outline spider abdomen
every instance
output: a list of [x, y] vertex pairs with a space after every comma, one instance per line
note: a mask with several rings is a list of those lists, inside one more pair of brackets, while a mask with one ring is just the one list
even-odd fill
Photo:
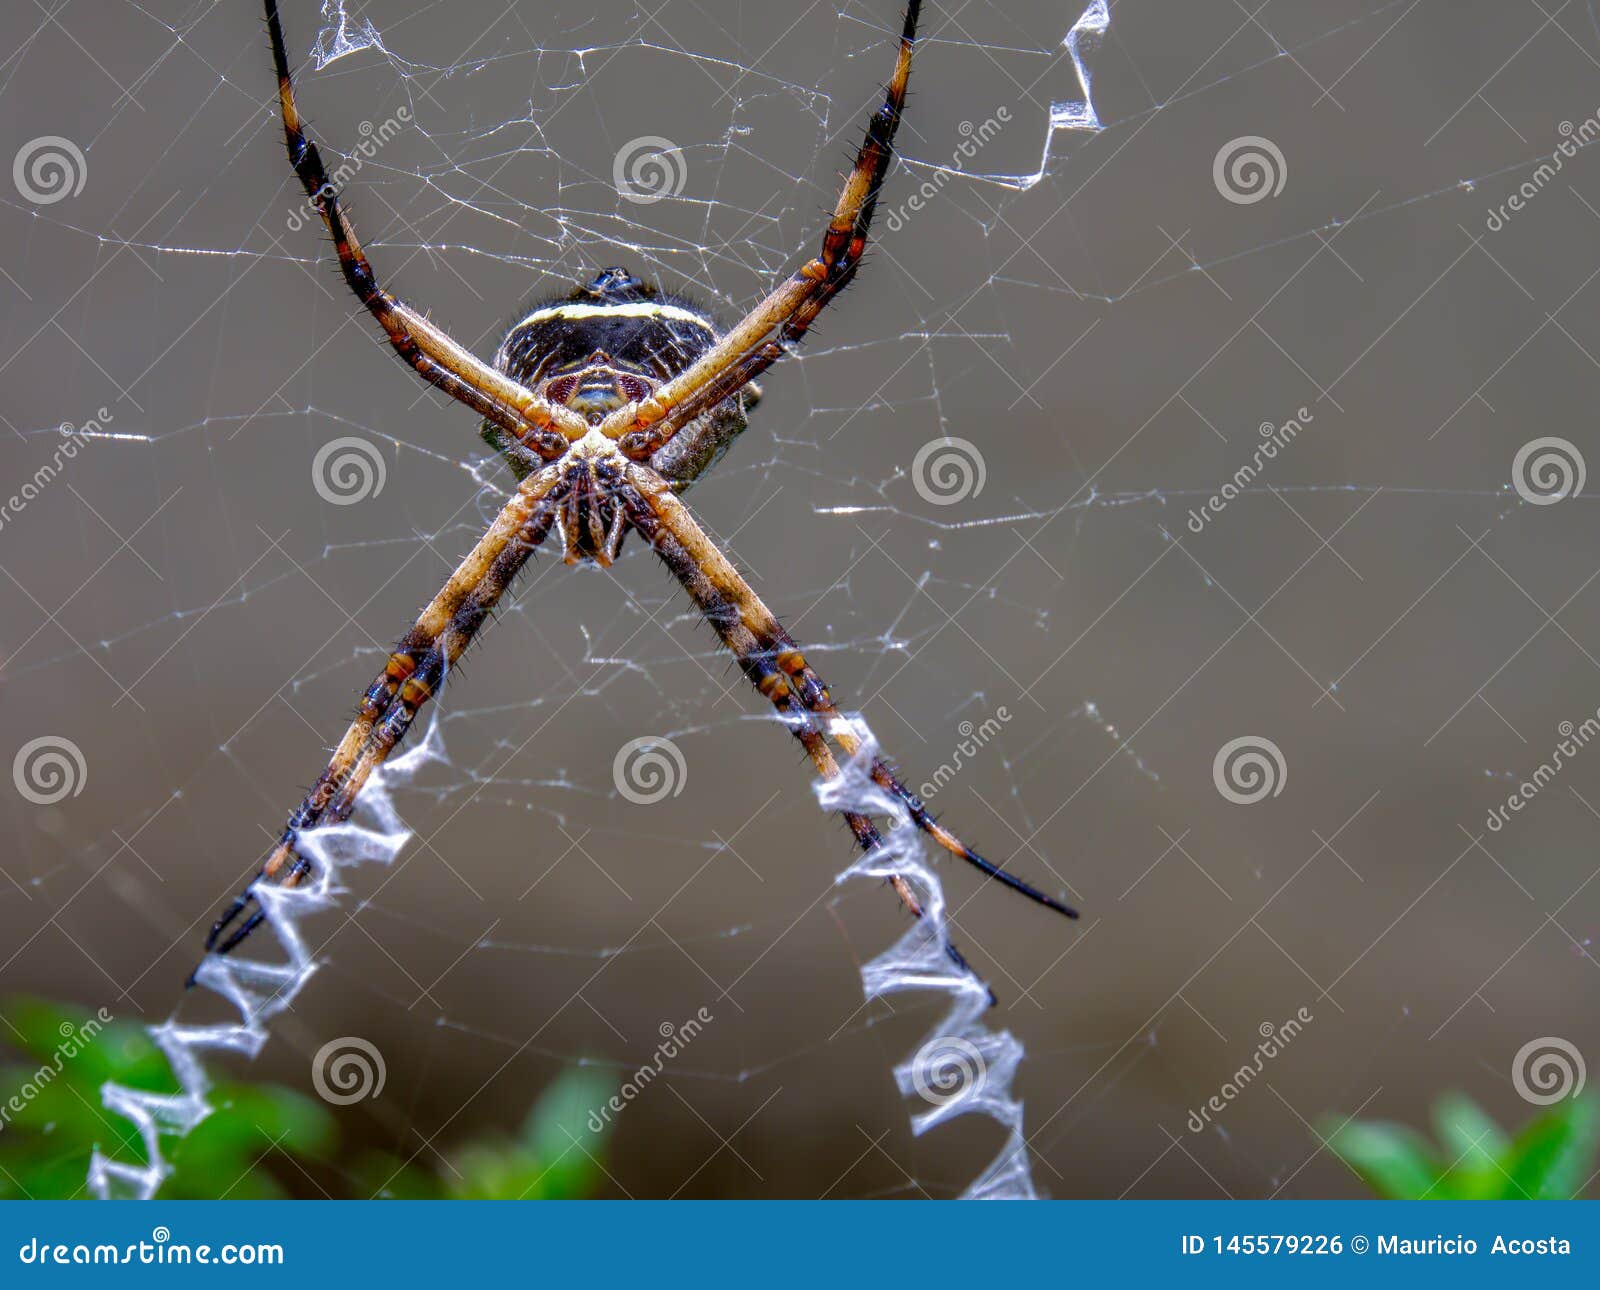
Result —
[[596, 351], [607, 355], [619, 369], [660, 383], [681, 372], [712, 348], [721, 331], [709, 313], [688, 300], [661, 293], [623, 269], [609, 268], [565, 296], [536, 301], [508, 331], [494, 359], [497, 368], [532, 389], [560, 374], [580, 370]]

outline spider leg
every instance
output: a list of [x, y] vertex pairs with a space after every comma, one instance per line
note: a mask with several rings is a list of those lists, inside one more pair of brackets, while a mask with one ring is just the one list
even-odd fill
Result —
[[316, 146], [308, 137], [298, 112], [277, 0], [264, 0], [279, 90], [280, 106], [288, 155], [313, 207], [317, 210], [331, 234], [345, 281], [383, 329], [398, 355], [425, 379], [548, 459], [563, 451], [569, 439], [581, 436], [588, 427], [581, 417], [567, 409], [548, 406], [527, 389], [477, 358], [431, 322], [380, 286]]
[[852, 280], [862, 259], [878, 196], [893, 157], [893, 142], [902, 117], [922, 0], [909, 0], [894, 68], [883, 103], [870, 120], [855, 163], [844, 184], [818, 254], [772, 292], [692, 366], [657, 389], [651, 397], [613, 414], [602, 428], [628, 456], [642, 460], [661, 448], [677, 430], [752, 380], [801, 340], [817, 316]]
[[[820, 778], [835, 778], [841, 773], [832, 751], [804, 708], [781, 685], [784, 679], [740, 621], [739, 609], [717, 589], [688, 549], [645, 497], [618, 477], [607, 480], [622, 501], [631, 524], [645, 536], [724, 641], [756, 688], [770, 700], [808, 755]], [[846, 811], [841, 813], [864, 854], [881, 846], [881, 835], [871, 820], [861, 813]], [[888, 882], [912, 917], [923, 917], [923, 906], [906, 879], [895, 874]], [[946, 950], [952, 961], [967, 974], [977, 976], [955, 945], [947, 943]], [[996, 1001], [991, 989], [989, 999], [992, 1006]]]
[[[855, 756], [862, 743], [834, 704], [824, 682], [810, 666], [792, 636], [751, 591], [752, 601], [744, 611], [755, 635], [788, 678], [806, 709], [827, 719], [828, 728], [848, 756]], [[1079, 918], [1078, 911], [1047, 894], [976, 852], [931, 815], [922, 801], [881, 757], [874, 755], [870, 774], [877, 785], [902, 803], [914, 825], [945, 849], [1005, 886], [1039, 904], [1071, 919]]]
[[[825, 687], [776, 618], [697, 523], [670, 487], [645, 467], [630, 464], [625, 481], [614, 481], [634, 527], [647, 539], [736, 658], [750, 682], [769, 700], [806, 750], [820, 776], [837, 777], [840, 768], [814, 717], [825, 717], [823, 728], [851, 755], [859, 749], [860, 741], [842, 720]], [[1076, 912], [977, 854], [935, 821], [886, 764], [875, 757], [871, 773], [878, 784], [905, 804], [913, 823], [942, 846], [1005, 885], [1058, 912], [1076, 918]], [[844, 815], [863, 850], [871, 850], [882, 841], [873, 823], [863, 815], [847, 811]], [[921, 905], [902, 878], [890, 881], [909, 911], [920, 917]]]
[[307, 829], [348, 818], [362, 788], [403, 737], [423, 704], [435, 693], [517, 573], [551, 529], [559, 503], [560, 467], [548, 467], [527, 478], [389, 656], [385, 667], [363, 694], [358, 711], [327, 765], [296, 810], [254, 882], [234, 900], [207, 936], [206, 949], [227, 954], [260, 925], [266, 915], [258, 908], [223, 940], [223, 935], [250, 905], [255, 884], [265, 882], [296, 886], [310, 871], [309, 862], [296, 853], [296, 839]]
[[[653, 506], [663, 524], [694, 557], [700, 569], [737, 611], [742, 628], [748, 632], [775, 678], [757, 683], [765, 694], [769, 688], [792, 694], [808, 712], [825, 718], [824, 727], [851, 757], [860, 750], [860, 739], [843, 719], [821, 678], [810, 666], [793, 637], [693, 519], [682, 501], [646, 467], [630, 466], [629, 479]], [[913, 823], [940, 846], [1016, 892], [1067, 917], [1077, 919], [1078, 912], [980, 855], [932, 817], [918, 796], [910, 790], [881, 757], [874, 757], [870, 771], [875, 784], [904, 804]]]

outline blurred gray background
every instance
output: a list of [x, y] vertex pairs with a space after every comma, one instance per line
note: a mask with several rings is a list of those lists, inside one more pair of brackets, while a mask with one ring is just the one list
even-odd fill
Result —
[[[957, 935], [1028, 1054], [1018, 1076], [1039, 1188], [1061, 1196], [1360, 1195], [1312, 1131], [1329, 1113], [1421, 1122], [1440, 1091], [1465, 1089], [1509, 1125], [1535, 1113], [1512, 1082], [1518, 1049], [1553, 1036], [1600, 1060], [1592, 938], [1600, 915], [1600, 750], [1583, 750], [1498, 832], [1485, 821], [1600, 703], [1599, 487], [1535, 506], [1512, 483], [1519, 449], [1538, 438], [1598, 467], [1600, 174], [1586, 149], [1535, 181], [1557, 145], [1600, 130], [1600, 32], [1591, 3], [1122, 0], [1089, 63], [1102, 133], [1049, 129], [1051, 106], [1082, 98], [1063, 40], [1079, 3], [934, 3], [870, 262], [797, 359], [771, 372], [753, 428], [689, 499], [917, 786], [956, 757], [965, 721], [991, 731], [934, 804], [973, 843], [1082, 906], [1077, 926], [942, 865]], [[5, 784], [0, 984], [155, 1021], [171, 1013], [215, 910], [251, 873], [390, 646], [503, 500], [510, 482], [473, 423], [394, 362], [343, 288], [284, 161], [263, 29], [253, 4], [41, 0], [6, 7], [0, 71], [4, 322], [0, 494], [22, 487], [102, 407], [106, 428], [0, 526], [0, 755], [49, 736], [82, 750], [75, 795], [43, 805]], [[310, 1055], [331, 1036], [363, 1035], [386, 1057], [384, 1096], [340, 1111], [348, 1138], [415, 1150], [514, 1124], [564, 1066], [596, 1060], [623, 1078], [702, 1005], [716, 1020], [620, 1118], [608, 1163], [617, 1196], [955, 1195], [1001, 1144], [993, 1124], [969, 1119], [914, 1139], [891, 1072], [941, 1015], [936, 996], [864, 1008], [858, 970], [905, 926], [890, 893], [833, 878], [850, 861], [848, 834], [818, 810], [797, 752], [638, 543], [608, 575], [540, 560], [440, 705], [449, 757], [398, 799], [417, 836], [394, 870], [355, 869], [343, 911], [320, 921], [326, 963], [250, 1073], [310, 1090]], [[897, 3], [434, 4], [351, 3], [345, 35], [382, 41], [299, 73], [300, 103], [331, 162], [382, 136], [347, 192], [381, 278], [484, 355], [523, 303], [618, 262], [733, 316], [809, 253], [890, 62]], [[636, 806], [613, 783], [616, 751], [641, 734], [671, 738], [687, 767], [678, 796]], [[317, 450], [344, 436], [372, 446], [384, 484], [355, 505], [330, 505], [312, 484]], [[613, 160], [646, 135], [675, 144], [682, 189], [648, 205], [619, 196]], [[1218, 791], [1218, 750], [1248, 736], [1281, 752], [1273, 793], [1243, 805]], [[1185, 1121], [1298, 1008], [1315, 1019], [1201, 1134]], [[931, 500], [912, 463], [939, 436], [968, 440], [982, 463], [982, 490]], [[1306, 428], [1196, 533], [1188, 518], [1302, 407]], [[1218, 154], [1244, 138], [1277, 172], [1258, 201], [1213, 174]], [[51, 135], [83, 155], [62, 193], [25, 167]], [[302, 62], [325, 24], [314, 3], [290, 0], [284, 23]]]

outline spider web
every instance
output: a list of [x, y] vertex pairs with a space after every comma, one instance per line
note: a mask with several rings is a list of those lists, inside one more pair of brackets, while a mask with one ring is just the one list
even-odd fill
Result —
[[[1075, 928], [975, 880], [891, 829], [887, 851], [861, 862], [810, 793], [789, 741], [637, 543], [609, 575], [538, 560], [351, 834], [382, 866], [337, 867], [325, 911], [286, 911], [308, 968], [268, 1011], [194, 991], [165, 1034], [193, 1092], [210, 1071], [320, 1088], [330, 1040], [363, 1040], [384, 1066], [383, 1094], [338, 1109], [345, 1136], [437, 1167], [455, 1144], [518, 1124], [538, 1089], [573, 1065], [651, 1086], [616, 1115], [604, 1160], [617, 1195], [1323, 1195], [1353, 1186], [1313, 1133], [1328, 1113], [1421, 1119], [1439, 1089], [1465, 1086], [1509, 1122], [1522, 1114], [1511, 1059], [1540, 1036], [1592, 1052], [1595, 775], [1583, 757], [1501, 830], [1482, 822], [1599, 703], [1588, 496], [1535, 506], [1512, 483], [1518, 449], [1542, 436], [1592, 448], [1594, 153], [1533, 176], [1595, 114], [1600, 35], [1591, 7], [1426, 6], [1412, 1], [973, 4], [930, 12], [896, 165], [860, 282], [768, 380], [750, 432], [687, 499], [796, 634], [835, 693], [953, 828], [1086, 912]], [[156, 1022], [172, 1011], [206, 923], [248, 876], [397, 635], [498, 508], [511, 481], [463, 412], [406, 380], [351, 305], [282, 158], [255, 19], [199, 3], [33, 19], [0, 79], [16, 120], [8, 228], [9, 475], [35, 494], [0, 514], [8, 755], [17, 755], [5, 983]], [[892, 59], [893, 9], [863, 0], [778, 15], [759, 7], [328, 4], [285, 10], [304, 109], [383, 280], [483, 354], [523, 303], [615, 262], [735, 316], [809, 252]], [[182, 1126], [202, 1105], [111, 1098], [105, 1157], [130, 1161], [139, 1120]], [[1185, 1125], [1299, 1008], [1316, 1018], [1196, 1132]], [[60, 136], [76, 148], [61, 199], [23, 163], [33, 141]], [[880, 881], [891, 866], [911, 871], [943, 919], [908, 925]], [[945, 964], [941, 925], [1002, 1001], [998, 1012]], [[894, 814], [856, 767], [822, 799]], [[1267, 792], [1215, 759], [1242, 738]], [[338, 1189], [340, 1161], [293, 1187]], [[159, 1181], [99, 1171], [112, 1190]]]

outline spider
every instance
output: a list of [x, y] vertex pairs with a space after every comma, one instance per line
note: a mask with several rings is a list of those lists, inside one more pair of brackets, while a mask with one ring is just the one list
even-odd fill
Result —
[[[483, 417], [483, 435], [508, 458], [518, 480], [517, 490], [400, 642], [361, 699], [357, 715], [252, 882], [212, 927], [205, 949], [230, 953], [267, 918], [255, 891], [262, 883], [296, 887], [313, 871], [296, 847], [300, 834], [347, 819], [370, 776], [384, 763], [487, 620], [518, 572], [553, 529], [559, 534], [566, 563], [611, 566], [628, 531], [636, 531], [671, 571], [757, 690], [773, 705], [821, 777], [840, 774], [830, 739], [851, 756], [861, 744], [792, 637], [687, 510], [679, 494], [715, 464], [742, 430], [759, 391], [753, 380], [798, 345], [819, 313], [852, 281], [859, 266], [905, 100], [921, 0], [910, 0], [885, 101], [873, 115], [822, 240], [820, 251], [731, 328], [722, 330], [705, 311], [618, 268], [607, 268], [567, 295], [535, 303], [507, 334], [488, 365], [380, 285], [299, 114], [276, 0], [264, 0], [289, 161], [332, 237], [343, 277], [398, 353], [420, 376]], [[938, 822], [884, 760], [874, 757], [869, 772], [879, 788], [903, 804], [914, 826], [997, 882], [1069, 918], [1077, 912], [979, 855]], [[849, 810], [842, 815], [863, 851], [881, 845], [873, 820]], [[908, 912], [920, 918], [923, 906], [908, 882], [896, 876], [889, 881]], [[955, 964], [971, 972], [958, 950], [948, 947]]]

